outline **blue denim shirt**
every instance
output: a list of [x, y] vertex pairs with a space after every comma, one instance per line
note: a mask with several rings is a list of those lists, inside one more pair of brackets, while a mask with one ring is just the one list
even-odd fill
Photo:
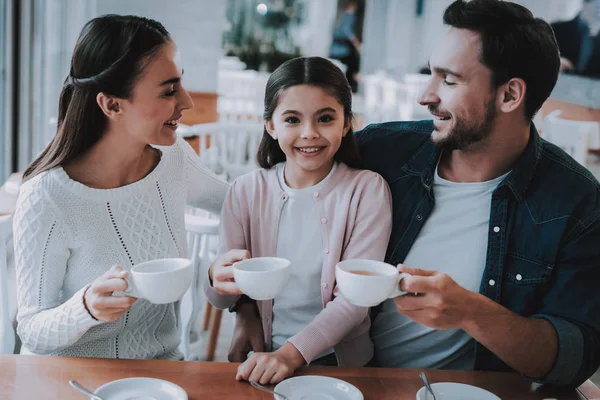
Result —
[[[511, 172], [493, 193], [488, 234], [487, 260], [479, 292], [517, 314], [525, 317], [546, 319], [553, 325], [558, 335], [559, 349], [555, 363], [549, 374], [537, 381], [558, 386], [576, 387], [592, 375], [600, 366], [600, 185], [590, 172], [572, 159], [557, 147], [541, 139], [532, 124], [530, 142]], [[393, 229], [387, 253], [387, 261], [395, 265], [403, 261], [435, 205], [432, 182], [440, 151], [430, 140], [433, 125], [431, 121], [395, 122], [370, 125], [356, 135], [367, 167], [383, 176], [389, 184], [393, 200]], [[513, 370], [478, 342], [475, 347], [475, 370], [509, 371]]]

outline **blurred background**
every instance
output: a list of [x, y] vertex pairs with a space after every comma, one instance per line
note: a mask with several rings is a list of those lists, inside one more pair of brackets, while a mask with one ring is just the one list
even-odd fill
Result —
[[[344, 70], [355, 92], [354, 104], [357, 129], [368, 123], [386, 120], [429, 118], [416, 103], [416, 98], [427, 79], [427, 62], [434, 45], [443, 33], [442, 12], [451, 0], [24, 0], [0, 0], [0, 184], [14, 171], [21, 171], [46, 145], [54, 135], [59, 94], [63, 80], [68, 74], [70, 58], [77, 37], [84, 23], [96, 16], [109, 13], [142, 15], [160, 20], [171, 33], [180, 49], [186, 71], [184, 83], [197, 105], [184, 116], [184, 125], [223, 121], [260, 121], [264, 86], [270, 72], [287, 59], [301, 55], [329, 57]], [[600, 121], [600, 87], [597, 79], [600, 75], [600, 0], [517, 0], [536, 15], [552, 23], [561, 47], [564, 71], [552, 98], [535, 121], [542, 127], [543, 118], [558, 109], [554, 118], [587, 122]], [[600, 146], [598, 138], [589, 132], [587, 146], [592, 152]], [[192, 138], [200, 136], [191, 131], [181, 133]]]

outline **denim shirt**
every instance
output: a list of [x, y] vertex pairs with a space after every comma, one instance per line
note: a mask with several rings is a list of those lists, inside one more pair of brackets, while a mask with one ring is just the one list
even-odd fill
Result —
[[[513, 169], [493, 193], [488, 233], [487, 259], [479, 292], [517, 314], [529, 318], [542, 318], [548, 320], [557, 332], [559, 347], [554, 366], [546, 376], [536, 381], [559, 386], [576, 387], [592, 375], [600, 366], [600, 186], [592, 174], [557, 147], [540, 138], [532, 124], [529, 143]], [[434, 207], [435, 201], [432, 185], [434, 173], [441, 151], [431, 142], [432, 121], [394, 122], [370, 125], [357, 134], [358, 143], [367, 167], [383, 176], [390, 186], [393, 204], [393, 228], [386, 258], [393, 265], [403, 262]], [[510, 367], [481, 344], [475, 343], [475, 370], [512, 371]]]

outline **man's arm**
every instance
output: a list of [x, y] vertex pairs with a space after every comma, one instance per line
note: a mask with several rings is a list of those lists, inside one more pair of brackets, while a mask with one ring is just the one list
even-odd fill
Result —
[[557, 333], [552, 324], [545, 319], [525, 318], [514, 313], [490, 299], [482, 295], [473, 293], [480, 298], [473, 303], [473, 310], [463, 324], [463, 329], [478, 342], [487, 348], [512, 368], [524, 375], [536, 379], [540, 379], [547, 375], [555, 363], [558, 353], [558, 340]]
[[236, 306], [236, 320], [234, 332], [227, 359], [231, 362], [242, 362], [246, 361], [249, 351], [260, 352], [264, 351], [264, 345], [263, 330], [257, 306], [255, 301], [250, 299], [242, 295]]
[[444, 273], [400, 267], [413, 275], [402, 280], [401, 287], [405, 291], [422, 293], [418, 297], [404, 296], [395, 299], [399, 311], [415, 321], [437, 329], [459, 328], [464, 330], [515, 370], [542, 383], [565, 387], [578, 387], [600, 367], [600, 297], [597, 291], [600, 274], [600, 211], [596, 210], [569, 235], [561, 249], [553, 274], [549, 289], [540, 300], [536, 314], [528, 317], [520, 316], [480, 294], [468, 291], [460, 286]]
[[432, 271], [401, 267], [403, 271], [413, 275], [402, 280], [401, 287], [403, 291], [419, 293], [419, 296], [402, 296], [395, 299], [399, 312], [424, 325], [438, 329], [462, 329], [495, 354], [511, 367], [522, 374], [535, 378], [542, 378], [553, 366], [557, 355], [558, 343], [557, 335], [551, 323], [542, 319], [532, 319], [521, 317], [483, 295], [466, 290], [451, 279], [448, 275]]

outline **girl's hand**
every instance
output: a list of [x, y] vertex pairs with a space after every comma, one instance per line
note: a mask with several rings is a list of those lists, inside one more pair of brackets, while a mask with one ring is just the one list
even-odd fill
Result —
[[219, 294], [224, 295], [242, 295], [241, 291], [235, 282], [233, 275], [233, 271], [232, 264], [242, 260], [251, 258], [250, 253], [246, 250], [230, 250], [222, 255], [212, 263], [209, 269], [209, 277], [212, 285]]
[[252, 380], [264, 385], [269, 384], [275, 384], [292, 375], [294, 371], [305, 363], [303, 356], [291, 343], [288, 342], [277, 351], [270, 353], [254, 353], [242, 364], [238, 368], [236, 380]]
[[94, 319], [109, 322], [115, 321], [128, 311], [137, 299], [133, 297], [124, 296], [114, 297], [111, 295], [116, 291], [123, 291], [127, 289], [128, 285], [125, 279], [129, 273], [119, 266], [113, 266], [111, 269], [95, 280], [92, 283], [84, 293], [84, 304], [89, 313]]

